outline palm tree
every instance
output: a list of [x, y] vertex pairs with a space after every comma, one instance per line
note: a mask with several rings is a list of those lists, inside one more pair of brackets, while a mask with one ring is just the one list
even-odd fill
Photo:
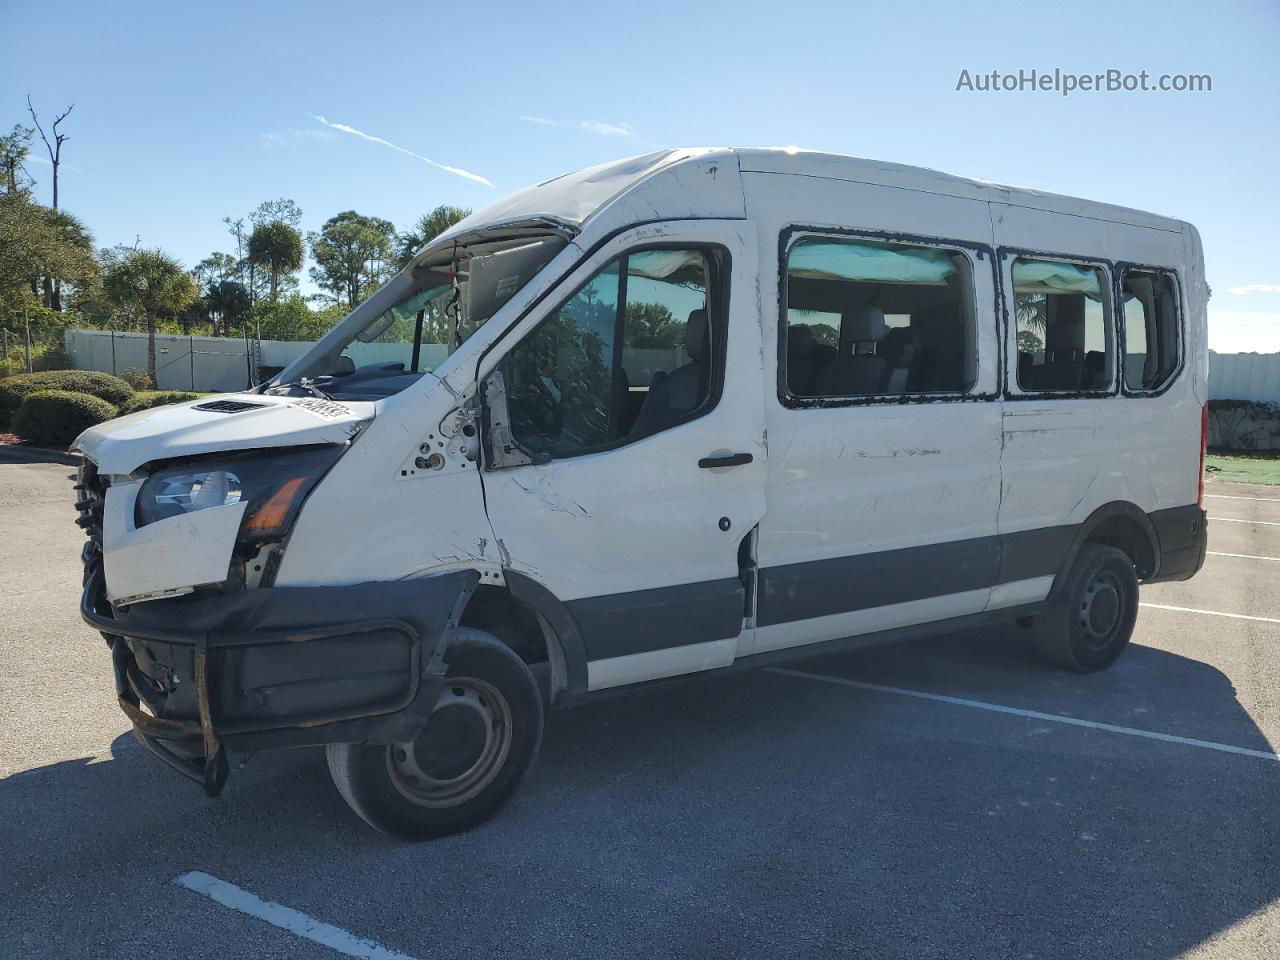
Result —
[[417, 252], [450, 227], [470, 215], [471, 209], [442, 204], [418, 219], [410, 230], [400, 234], [398, 238], [399, 248], [396, 265], [401, 269], [409, 263]]
[[248, 241], [248, 260], [252, 265], [268, 267], [270, 274], [270, 295], [273, 300], [277, 298], [279, 276], [283, 273], [292, 274], [301, 268], [304, 256], [303, 239], [300, 231], [280, 220], [274, 220], [255, 227]]
[[127, 257], [109, 267], [103, 279], [104, 288], [112, 301], [121, 306], [140, 310], [146, 315], [148, 335], [148, 375], [156, 383], [156, 333], [158, 316], [162, 313], [175, 314], [186, 309], [197, 296], [197, 284], [181, 263], [158, 249], [132, 251]]
[[[76, 217], [67, 211], [55, 208], [41, 208], [43, 219], [62, 244], [79, 251], [86, 256], [93, 256], [93, 238], [87, 227]], [[69, 278], [48, 272], [43, 278], [44, 296], [44, 305], [61, 312], [62, 281]]]
[[206, 289], [203, 300], [206, 309], [210, 315], [219, 318], [213, 323], [215, 336], [220, 326], [223, 336], [230, 336], [233, 325], [247, 316], [251, 308], [251, 300], [248, 290], [239, 282], [232, 280], [211, 280]]

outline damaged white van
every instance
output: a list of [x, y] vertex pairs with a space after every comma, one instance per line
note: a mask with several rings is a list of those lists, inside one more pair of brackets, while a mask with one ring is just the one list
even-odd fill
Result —
[[141, 412], [91, 429], [80, 437], [79, 521], [88, 533], [82, 614], [111, 644], [119, 703], [150, 750], [216, 795], [234, 758], [271, 747], [324, 744], [337, 789], [368, 824], [404, 839], [463, 830], [489, 817], [512, 793], [537, 752], [544, 715], [601, 689], [1017, 619], [1051, 661], [1081, 672], [1108, 667], [1126, 646], [1136, 618], [1138, 582], [1190, 578], [1202, 565], [1207, 534], [1201, 486], [1206, 390], [1206, 288], [1199, 237], [1189, 224], [1147, 213], [877, 162], [791, 150], [673, 149], [588, 169], [519, 192], [463, 220], [273, 381], [247, 392]]

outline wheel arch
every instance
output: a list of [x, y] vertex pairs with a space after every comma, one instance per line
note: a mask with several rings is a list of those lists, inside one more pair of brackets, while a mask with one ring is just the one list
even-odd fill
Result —
[[1122, 550], [1134, 564], [1139, 581], [1150, 579], [1158, 572], [1160, 563], [1160, 544], [1155, 527], [1148, 514], [1135, 504], [1128, 501], [1112, 501], [1098, 507], [1080, 524], [1055, 577], [1051, 598], [1056, 596], [1083, 545], [1090, 542], [1106, 544]]
[[560, 697], [584, 692], [587, 684], [587, 670], [585, 648], [579, 629], [568, 608], [545, 587], [531, 578], [507, 569], [504, 573], [505, 585], [487, 584], [478, 587], [463, 613], [459, 625], [486, 630], [510, 647], [529, 665], [547, 662], [550, 673], [549, 687], [550, 701], [553, 705]]

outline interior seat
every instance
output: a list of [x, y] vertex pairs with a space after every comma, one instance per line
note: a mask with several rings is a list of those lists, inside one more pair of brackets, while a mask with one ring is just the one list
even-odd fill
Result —
[[868, 345], [874, 350], [884, 337], [886, 328], [883, 311], [877, 306], [859, 308], [842, 314], [839, 352], [834, 361], [819, 373], [817, 385], [818, 394], [825, 396], [856, 396], [881, 394], [886, 375], [885, 359], [873, 352], [858, 352]]
[[888, 331], [878, 349], [885, 362], [886, 370], [881, 392], [888, 394], [903, 394], [907, 392], [915, 353], [911, 329], [899, 327]]
[[787, 376], [787, 383], [790, 393], [794, 396], [806, 397], [815, 395], [814, 384], [817, 367], [816, 342], [810, 325], [788, 325]]
[[628, 435], [634, 439], [655, 433], [698, 408], [705, 399], [710, 380], [711, 352], [709, 324], [706, 309], [697, 309], [690, 313], [685, 327], [684, 346], [689, 362], [675, 368], [664, 376], [655, 375], [651, 383], [634, 425]]

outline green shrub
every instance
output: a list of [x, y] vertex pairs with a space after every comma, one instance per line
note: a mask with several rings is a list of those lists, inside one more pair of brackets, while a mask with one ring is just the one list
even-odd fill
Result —
[[91, 394], [61, 390], [44, 390], [27, 394], [13, 419], [13, 431], [22, 438], [35, 443], [62, 446], [69, 445], [84, 429], [113, 418], [117, 415], [116, 407], [104, 400]]
[[133, 368], [130, 368], [124, 373], [122, 378], [136, 391], [149, 391], [154, 390], [156, 385], [149, 374], [145, 371]]
[[130, 399], [120, 406], [119, 414], [123, 415], [161, 406], [193, 400], [210, 395], [206, 393], [197, 393], [185, 391], [138, 391]]
[[89, 394], [104, 400], [114, 406], [125, 403], [135, 392], [124, 380], [107, 374], [90, 371], [60, 370], [17, 375], [0, 380], [0, 425], [10, 422], [26, 396], [39, 391], [53, 390]]

